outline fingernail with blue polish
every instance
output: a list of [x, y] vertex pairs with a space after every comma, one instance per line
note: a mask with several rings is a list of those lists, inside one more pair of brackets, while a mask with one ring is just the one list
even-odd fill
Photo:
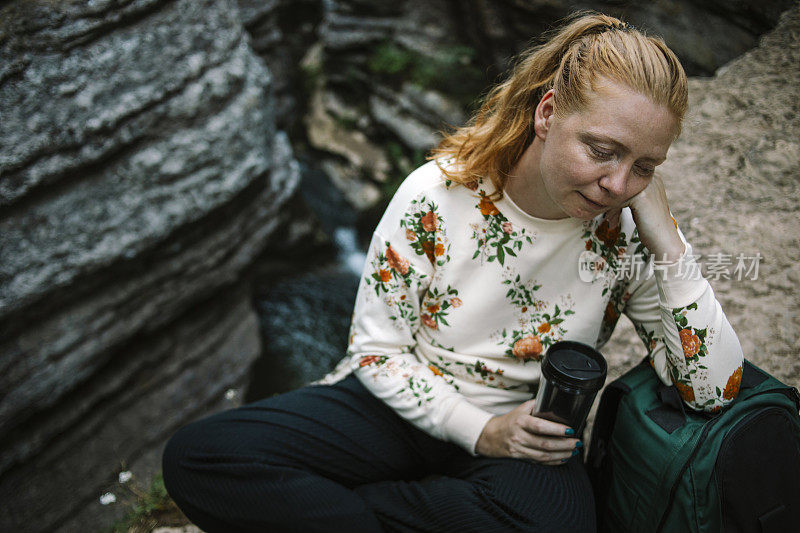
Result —
[[583, 447], [583, 443], [582, 441], [578, 441], [576, 444], [576, 448], [581, 448]]
[[572, 456], [574, 456], [580, 453], [580, 450], [576, 448], [572, 452]]
[[567, 428], [565, 432], [566, 435], [569, 436], [573, 435], [575, 434], [575, 430], [572, 428]]

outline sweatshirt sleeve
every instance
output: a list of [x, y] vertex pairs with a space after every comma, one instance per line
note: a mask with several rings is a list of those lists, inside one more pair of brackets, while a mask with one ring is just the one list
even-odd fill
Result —
[[445, 251], [445, 220], [436, 204], [423, 195], [405, 201], [402, 189], [389, 206], [372, 239], [359, 286], [352, 322], [348, 352], [351, 368], [364, 386], [407, 421], [432, 436], [456, 444], [475, 456], [475, 446], [484, 426], [493, 415], [469, 402], [453, 385], [449, 377], [423, 363], [414, 353], [415, 336], [423, 320], [432, 320], [428, 315], [421, 314], [420, 306], [436, 270], [438, 259]]
[[[744, 357], [739, 341], [714, 294], [713, 289], [700, 271], [700, 266], [682, 232], [678, 229], [679, 235], [685, 246], [683, 255], [674, 263], [660, 264], [650, 261], [646, 249], [640, 245], [638, 249], [644, 249], [644, 257], [629, 286], [624, 312], [632, 321], [639, 336], [647, 348], [651, 363], [663, 382], [675, 385], [685, 404], [695, 410], [715, 412], [735, 398], [740, 388]], [[634, 232], [633, 240], [637, 241], [639, 236]]]

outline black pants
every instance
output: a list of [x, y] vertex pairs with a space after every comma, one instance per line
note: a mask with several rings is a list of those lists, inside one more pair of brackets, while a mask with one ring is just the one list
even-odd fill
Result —
[[546, 466], [518, 459], [474, 457], [452, 444], [431, 437], [407, 423], [365, 389], [353, 375], [334, 385], [307, 387], [212, 415], [181, 428], [168, 442], [163, 457], [163, 473], [167, 491], [189, 519], [206, 532], [324, 531], [329, 532], [427, 531], [438, 532], [496, 531], [587, 532], [596, 529], [591, 487], [579, 456], [560, 466]]

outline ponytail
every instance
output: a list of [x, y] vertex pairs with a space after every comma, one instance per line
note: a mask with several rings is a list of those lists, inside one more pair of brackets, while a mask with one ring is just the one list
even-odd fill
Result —
[[509, 172], [533, 139], [533, 116], [539, 101], [548, 90], [555, 88], [554, 103], [556, 113], [560, 116], [584, 109], [599, 77], [619, 82], [649, 97], [656, 103], [667, 106], [680, 120], [686, 112], [688, 85], [685, 74], [677, 58], [660, 38], [648, 37], [635, 28], [613, 17], [596, 13], [580, 12], [570, 17], [565, 24], [546, 34], [544, 42], [525, 51], [519, 56], [509, 76], [489, 91], [481, 107], [467, 125], [444, 137], [428, 159], [455, 159], [456, 164], [442, 169], [447, 179], [469, 186], [479, 179], [490, 178], [495, 188], [494, 195], [499, 196], [504, 188]]

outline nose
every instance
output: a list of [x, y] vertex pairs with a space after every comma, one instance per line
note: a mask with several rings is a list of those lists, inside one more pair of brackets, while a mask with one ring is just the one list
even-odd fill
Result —
[[614, 169], [608, 172], [600, 179], [599, 183], [600, 187], [607, 191], [612, 197], [623, 197], [627, 187], [627, 181], [629, 173], [629, 167], [621, 164], [614, 167]]

